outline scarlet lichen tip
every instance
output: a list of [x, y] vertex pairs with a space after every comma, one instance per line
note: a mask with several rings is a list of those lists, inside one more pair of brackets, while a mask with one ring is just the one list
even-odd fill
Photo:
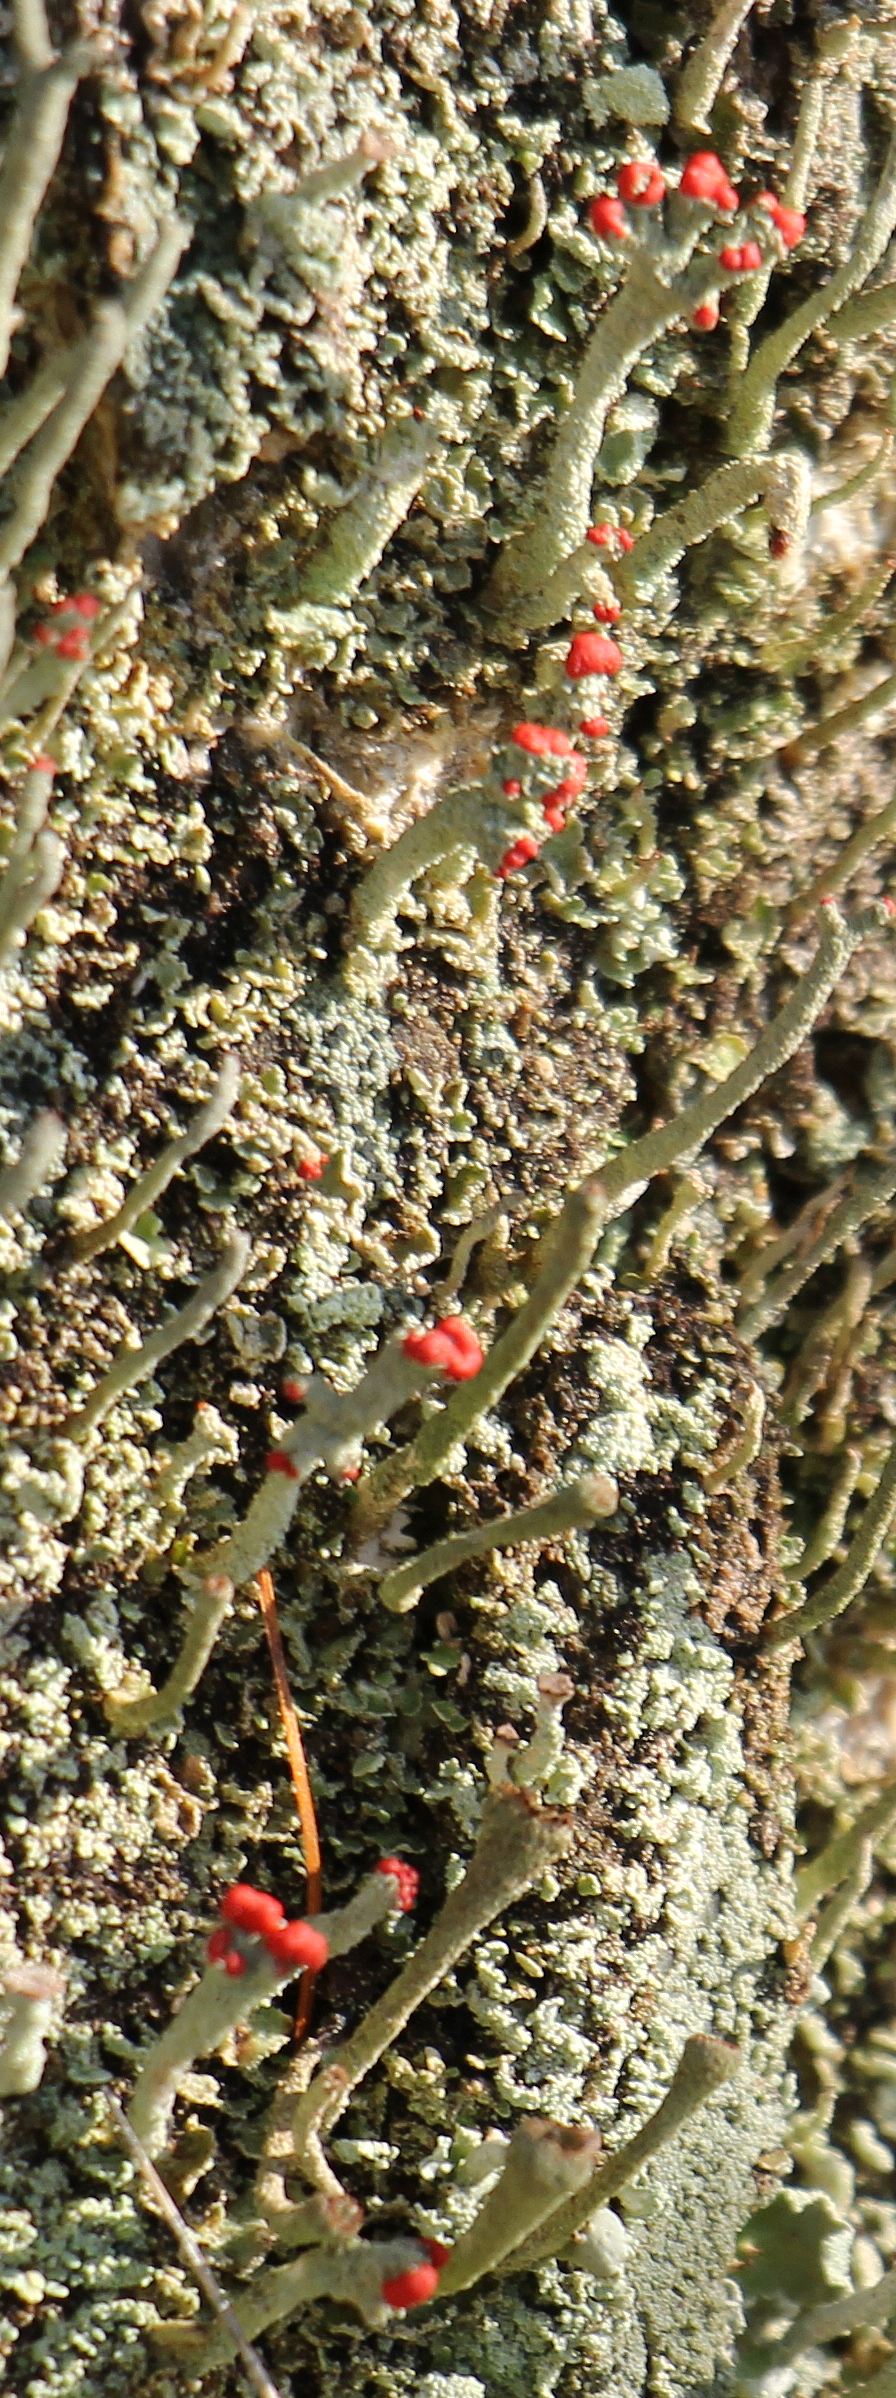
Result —
[[55, 644], [58, 655], [64, 659], [81, 662], [86, 661], [90, 654], [88, 637], [83, 627], [74, 627], [59, 638]]
[[415, 1906], [419, 1890], [420, 1877], [417, 1869], [399, 1857], [391, 1856], [379, 1860], [375, 1868], [378, 1873], [394, 1878], [398, 1886], [395, 1905], [400, 1912], [408, 1912]]
[[752, 241], [748, 241], [739, 246], [728, 245], [719, 254], [719, 262], [727, 272], [754, 272], [762, 266], [762, 254], [758, 244]]
[[755, 205], [763, 208], [771, 217], [780, 235], [785, 247], [789, 250], [800, 242], [806, 230], [806, 217], [802, 211], [784, 205], [771, 191], [762, 191], [757, 196]]
[[664, 197], [666, 188], [665, 180], [654, 159], [639, 159], [625, 162], [618, 168], [616, 178], [618, 192], [621, 199], [639, 206], [651, 206], [659, 204]]
[[281, 1449], [272, 1449], [265, 1457], [265, 1472], [282, 1474], [288, 1479], [297, 1481], [299, 1477], [299, 1470], [287, 1452]]
[[58, 762], [47, 754], [41, 753], [32, 762], [32, 769], [53, 774], [59, 771]]
[[283, 1969], [308, 1970], [316, 1974], [321, 1971], [330, 1956], [327, 1937], [312, 1924], [302, 1919], [295, 1919], [272, 1931], [265, 1939], [265, 1945], [274, 1962]]
[[574, 745], [569, 736], [558, 728], [545, 726], [537, 722], [525, 720], [515, 726], [510, 735], [511, 742], [528, 753], [534, 755], [568, 756], [572, 753]]
[[503, 792], [507, 797], [518, 798], [522, 793], [522, 784], [518, 779], [508, 778], [501, 783]]
[[715, 329], [719, 322], [720, 312], [718, 301], [714, 299], [709, 299], [698, 306], [694, 311], [691, 321], [694, 329], [702, 331], [709, 331]]
[[274, 1896], [245, 1883], [236, 1883], [228, 1888], [223, 1895], [220, 1910], [223, 1922], [244, 1931], [250, 1935], [267, 1939], [285, 1923], [285, 1910], [281, 1902]]
[[443, 1319], [428, 1331], [411, 1331], [402, 1342], [402, 1353], [413, 1362], [440, 1369], [452, 1381], [470, 1380], [482, 1367], [484, 1352], [473, 1330], [459, 1315]]
[[224, 1971], [232, 1978], [239, 1978], [246, 1972], [246, 1961], [236, 1948], [231, 1948], [224, 1958]]
[[439, 2274], [438, 2268], [429, 2261], [384, 2280], [382, 2287], [382, 2295], [387, 2304], [399, 2311], [407, 2311], [426, 2302], [434, 2296], [438, 2288]]
[[604, 624], [612, 624], [617, 622], [621, 614], [621, 604], [616, 598], [607, 600], [598, 600], [593, 603], [592, 611], [597, 621]]
[[584, 632], [574, 636], [565, 661], [565, 672], [573, 681], [592, 675], [606, 675], [613, 676], [619, 672], [623, 664], [622, 651], [610, 637], [598, 633]]
[[739, 204], [738, 197], [717, 154], [706, 151], [693, 153], [686, 162], [680, 179], [679, 188], [681, 195], [715, 207], [726, 213], [736, 211]]
[[427, 2253], [432, 2264], [440, 2269], [446, 2263], [451, 2253], [450, 2246], [434, 2238], [426, 2237], [421, 2237], [421, 2243]]
[[596, 547], [609, 547], [615, 543], [622, 552], [629, 552], [634, 547], [634, 537], [625, 527], [605, 521], [600, 521], [586, 529], [585, 538]]
[[495, 869], [497, 879], [505, 879], [512, 873], [520, 870], [538, 854], [538, 843], [531, 834], [523, 834], [506, 850]]
[[311, 1182], [321, 1180], [325, 1167], [329, 1161], [327, 1156], [322, 1153], [315, 1157], [307, 1157], [298, 1161], [296, 1170], [302, 1180]]
[[601, 738], [607, 735], [610, 730], [609, 721], [604, 717], [599, 715], [582, 719], [579, 728], [582, 734], [589, 738]]
[[627, 220], [620, 200], [607, 195], [600, 195], [591, 202], [587, 211], [588, 222], [593, 232], [601, 239], [614, 241], [625, 237], [628, 232]]
[[286, 1377], [281, 1384], [281, 1394], [290, 1405], [299, 1405], [304, 1402], [306, 1394], [304, 1384], [291, 1377]]

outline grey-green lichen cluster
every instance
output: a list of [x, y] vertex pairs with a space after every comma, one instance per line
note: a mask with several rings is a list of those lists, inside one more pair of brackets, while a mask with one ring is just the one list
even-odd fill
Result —
[[[271, 1560], [322, 1825], [327, 1903], [339, 1903], [383, 1850], [424, 1863], [423, 1928], [462, 1875], [481, 1815], [483, 1760], [532, 1732], [545, 1675], [574, 1684], [545, 1797], [575, 1811], [572, 1853], [484, 1934], [359, 2090], [328, 2151], [376, 2237], [465, 2234], [520, 2118], [596, 2123], [616, 2151], [661, 2102], [690, 2035], [737, 2042], [741, 2071], [593, 2224], [587, 2257], [531, 2265], [363, 2335], [349, 2314], [306, 2307], [267, 2347], [280, 2386], [465, 2398], [758, 2388], [770, 2398], [888, 2369], [888, 2292], [866, 2295], [894, 2258], [892, 2071], [889, 1578], [891, 1373], [892, 944], [873, 910], [809, 1050], [833, 972], [763, 1081], [713, 1105], [817, 952], [816, 902], [836, 889], [861, 908], [886, 884], [891, 268], [896, 29], [885, 6], [788, 33], [762, 8], [697, 9], [676, 30], [598, 6], [155, 9], [51, 66], [63, 31], [22, 0], [8, 95], [29, 128], [64, 81], [59, 163], [35, 144], [8, 259], [10, 504], [2, 563], [16, 610], [0, 703], [8, 793], [0, 1070], [5, 1658], [5, 1986], [4, 2335], [14, 2387], [34, 2398], [182, 2387], [151, 2326], [195, 2313], [193, 2278], [141, 2201], [106, 2114], [192, 1979], [222, 1887], [244, 1873], [302, 1909], [302, 1866], [251, 1589], [221, 1590], [218, 1642], [180, 1718], [128, 1738], [119, 1694], [165, 1683], [204, 1563], [227, 1549], [292, 1421], [278, 1381], [318, 1373], [345, 1394], [403, 1327], [464, 1306], [494, 1356], [526, 1317], [563, 1193], [616, 1177], [616, 1198], [482, 1412], [400, 1420], [357, 1491], [309, 1478]], [[624, 159], [659, 145], [666, 165], [711, 141], [734, 175], [810, 209], [806, 241], [730, 292], [718, 335], [697, 334], [586, 229], [582, 206]], [[530, 874], [496, 883], [481, 810], [513, 720], [570, 721], [566, 619], [618, 590], [624, 655], [586, 795]], [[274, 2006], [184, 2089], [172, 2175], [212, 2260], [237, 2300], [260, 2263], [253, 2176], [290, 2026]], [[852, 1604], [800, 1691], [797, 1752], [816, 1881], [794, 1883], [782, 1654], [756, 1649], [764, 1608], [810, 1569], [813, 1621]], [[408, 1614], [381, 1604], [409, 1555], [592, 1477], [616, 1482], [617, 1512], [460, 1556]], [[361, 2025], [415, 1940], [404, 1918], [319, 1989], [316, 2028], [329, 2046]], [[587, 505], [640, 538], [616, 563], [581, 542]], [[629, 387], [600, 382], [600, 325], [626, 321]], [[620, 1126], [630, 1135], [697, 1110], [631, 1172]], [[100, 604], [70, 655], [42, 636], [76, 631], [59, 602], [84, 592]], [[729, 2276], [739, 2231], [789, 2165], [795, 2176], [752, 2224], [741, 2286]], [[364, 964], [365, 901], [384, 884], [397, 896]], [[784, 2075], [796, 2004], [805, 1992], [797, 2117]], [[782, 1423], [794, 1517], [785, 1534], [774, 1462]], [[571, 523], [563, 451], [584, 430]], [[705, 222], [690, 245], [703, 275], [720, 228]], [[463, 791], [457, 840], [435, 837]]]

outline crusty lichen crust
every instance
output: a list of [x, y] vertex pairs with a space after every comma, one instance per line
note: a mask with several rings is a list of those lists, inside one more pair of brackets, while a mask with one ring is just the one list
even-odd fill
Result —
[[[222, 1591], [210, 1661], [179, 1714], [129, 1737], [126, 1705], [165, 1683], [202, 1577], [291, 1435], [283, 1376], [353, 1388], [384, 1341], [462, 1305], [487, 1347], [531, 1288], [551, 1218], [633, 1134], [680, 1113], [735, 1069], [813, 958], [825, 889], [863, 908], [887, 889], [891, 306], [896, 36], [876, 12], [789, 37], [759, 7], [664, 30], [626, 6], [222, 5], [142, 8], [140, 26], [79, 24], [72, 117], [20, 281], [7, 392], [15, 409], [61, 356], [75, 391], [112, 285], [132, 319], [124, 369], [103, 383], [74, 457], [62, 447], [48, 515], [14, 567], [15, 642], [0, 690], [5, 846], [25, 894], [0, 971], [0, 1350], [5, 1364], [0, 1519], [5, 1803], [0, 1968], [62, 1974], [43, 2081], [5, 2105], [0, 2336], [21, 2398], [174, 2397], [190, 2367], [153, 2329], [195, 2319], [199, 2294], [110, 2133], [103, 2090], [122, 2092], [196, 1973], [222, 1888], [245, 1873], [301, 1908], [304, 1874], [253, 1590]], [[745, 1335], [766, 1271], [761, 1245], [829, 1184], [837, 1199], [894, 1141], [895, 953], [878, 910], [818, 1030], [704, 1150], [631, 1197], [502, 1399], [389, 1521], [338, 1479], [305, 1481], [271, 1566], [321, 1820], [327, 1904], [341, 1902], [383, 1851], [418, 1862], [424, 1928], [470, 1857], [495, 1730], [531, 1734], [545, 1674], [573, 1682], [544, 1798], [574, 1813], [570, 1854], [486, 1930], [356, 2094], [328, 2150], [375, 2236], [459, 2237], [485, 2188], [479, 2144], [529, 2115], [596, 2124], [613, 2151], [659, 2106], [690, 2034], [738, 2043], [742, 2067], [592, 2227], [587, 2255], [497, 2277], [363, 2334], [348, 2309], [307, 2307], [265, 2342], [279, 2388], [464, 2398], [679, 2398], [734, 2385], [742, 2300], [731, 2270], [742, 2225], [788, 2163], [790, 2036], [810, 1981], [795, 1885], [786, 1647], [762, 1651], [762, 1621], [800, 1565], [777, 1478], [783, 1438], [803, 1537], [841, 1488], [820, 1563], [878, 1482], [892, 1419], [886, 1206], [872, 1192], [762, 1363]], [[642, 345], [595, 438], [594, 510], [609, 538], [558, 569], [537, 503], [595, 320], [630, 266], [588, 230], [583, 207], [623, 159], [659, 150], [669, 166], [711, 140], [748, 191], [767, 183], [809, 212], [806, 238], [730, 289], [717, 334], [672, 318]], [[272, 2005], [181, 2089], [172, 2178], [236, 2303], [264, 2256], [252, 2180], [291, 2025]], [[577, 725], [566, 622], [609, 593], [622, 599], [622, 653], [583, 795], [525, 873], [501, 874], [509, 729], [520, 717]], [[470, 1559], [399, 1615], [381, 1606], [377, 1582], [408, 1553], [593, 1472], [614, 1478], [617, 1513], [559, 1537]], [[783, 2283], [782, 2315], [849, 2286], [838, 2248], [855, 2189], [821, 2112], [792, 2135], [825, 2270]], [[404, 1916], [321, 1981], [314, 2032], [328, 2045], [351, 2033], [414, 1943]], [[836, 1707], [823, 1680], [800, 1717], [818, 1844], [858, 1812], [838, 1775]], [[877, 2184], [889, 2117], [865, 2129], [867, 2280], [896, 2247]], [[761, 343], [840, 274], [834, 301], [776, 379]], [[45, 65], [23, 0], [9, 112]], [[879, 1939], [870, 1856], [850, 1939]], [[183, 1308], [177, 1342], [104, 1382]], [[774, 2382], [775, 2398], [817, 2386], [811, 2351]]]

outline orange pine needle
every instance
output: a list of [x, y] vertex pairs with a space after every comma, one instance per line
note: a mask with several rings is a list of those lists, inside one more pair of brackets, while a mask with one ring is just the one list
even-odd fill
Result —
[[[277, 1613], [274, 1586], [269, 1571], [262, 1569], [256, 1577], [260, 1603], [273, 1672], [299, 1821], [306, 1878], [306, 1911], [310, 1917], [320, 1912], [322, 1900], [321, 1858], [316, 1815], [303, 1742], [289, 1685], [287, 1666]], [[295, 2023], [296, 2040], [303, 2038], [310, 2025], [316, 1976], [307, 1968], [301, 1979]]]

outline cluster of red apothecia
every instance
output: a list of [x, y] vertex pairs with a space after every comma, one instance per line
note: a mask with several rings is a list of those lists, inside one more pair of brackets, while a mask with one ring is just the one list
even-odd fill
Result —
[[[275, 1964], [284, 1971], [321, 1971], [329, 1957], [327, 1936], [307, 1919], [288, 1920], [282, 1903], [270, 1893], [263, 1892], [246, 1883], [234, 1883], [223, 1893], [220, 1909], [222, 1922], [206, 1943], [209, 1963], [222, 1963], [227, 1974], [239, 1978], [246, 1970], [247, 1958], [235, 1935], [240, 1934], [260, 1940]], [[395, 1856], [381, 1859], [374, 1870], [395, 1880], [397, 1887], [395, 1907], [405, 1913], [414, 1907], [419, 1889], [419, 1874], [413, 1866]]]
[[[560, 832], [566, 820], [566, 811], [578, 802], [587, 779], [588, 764], [567, 733], [528, 719], [514, 726], [509, 740], [533, 759], [554, 758], [564, 761], [561, 779], [539, 794], [546, 824], [551, 832]], [[574, 634], [564, 663], [566, 676], [574, 683], [595, 676], [615, 677], [624, 663], [620, 646], [608, 633], [587, 631]], [[507, 849], [495, 870], [501, 880], [530, 862], [538, 853], [540, 842], [526, 831]], [[601, 522], [590, 527], [585, 537], [596, 546], [627, 551], [633, 547], [633, 535], [624, 527]], [[614, 597], [593, 602], [593, 614], [600, 625], [616, 624], [622, 607]], [[605, 738], [611, 727], [603, 715], [591, 715], [580, 720], [579, 730], [587, 739]], [[523, 796], [523, 783], [514, 774], [502, 782], [503, 795], [514, 800]]]
[[[641, 158], [621, 164], [616, 177], [618, 197], [603, 194], [590, 203], [587, 214], [590, 227], [603, 241], [616, 242], [630, 237], [631, 228], [624, 203], [639, 208], [658, 207], [668, 191], [665, 177], [654, 159]], [[711, 151], [695, 152], [684, 164], [677, 188], [680, 195], [728, 215], [739, 214], [742, 202], [717, 155]], [[800, 210], [787, 206], [770, 191], [760, 191], [748, 206], [761, 209], [771, 218], [786, 249], [794, 248], [803, 237], [807, 220]], [[728, 274], [756, 272], [763, 264], [763, 252], [754, 238], [726, 244], [719, 254], [719, 263]], [[713, 330], [720, 320], [718, 298], [708, 298], [695, 309], [691, 321], [696, 330]]]
[[[222, 1964], [227, 1975], [241, 1977], [248, 1962], [234, 1935], [260, 1939], [276, 1966], [290, 1972], [308, 1969], [317, 1974], [328, 1959], [327, 1937], [306, 1919], [288, 1921], [281, 1901], [247, 1883], [235, 1883], [224, 1892], [221, 1903], [222, 1922], [207, 1942], [208, 1961]], [[395, 2310], [406, 2311], [430, 2300], [437, 2292], [440, 2270], [450, 2253], [449, 2247], [436, 2240], [420, 2237], [421, 2262], [383, 2281], [382, 2298]], [[380, 1860], [375, 1870], [394, 1879], [397, 1886], [395, 1906], [404, 1913], [413, 1908], [418, 1894], [419, 1876], [415, 1868], [402, 1859], [391, 1855]]]
[[81, 592], [51, 604], [44, 619], [33, 629], [32, 638], [37, 647], [54, 648], [61, 659], [84, 663], [90, 655], [89, 627], [100, 611], [100, 601], [89, 593]]
[[[443, 1318], [430, 1330], [412, 1330], [401, 1342], [402, 1353], [411, 1361], [439, 1371], [450, 1381], [461, 1382], [473, 1378], [479, 1371], [484, 1361], [484, 1351], [472, 1327], [460, 1315]], [[265, 1471], [282, 1473], [288, 1480], [298, 1480], [300, 1470], [287, 1450], [278, 1449], [268, 1452], [265, 1461]], [[289, 1377], [282, 1384], [283, 1395], [290, 1404], [301, 1404], [305, 1396], [304, 1385]], [[359, 1479], [360, 1465], [343, 1467], [341, 1479], [351, 1481]]]

